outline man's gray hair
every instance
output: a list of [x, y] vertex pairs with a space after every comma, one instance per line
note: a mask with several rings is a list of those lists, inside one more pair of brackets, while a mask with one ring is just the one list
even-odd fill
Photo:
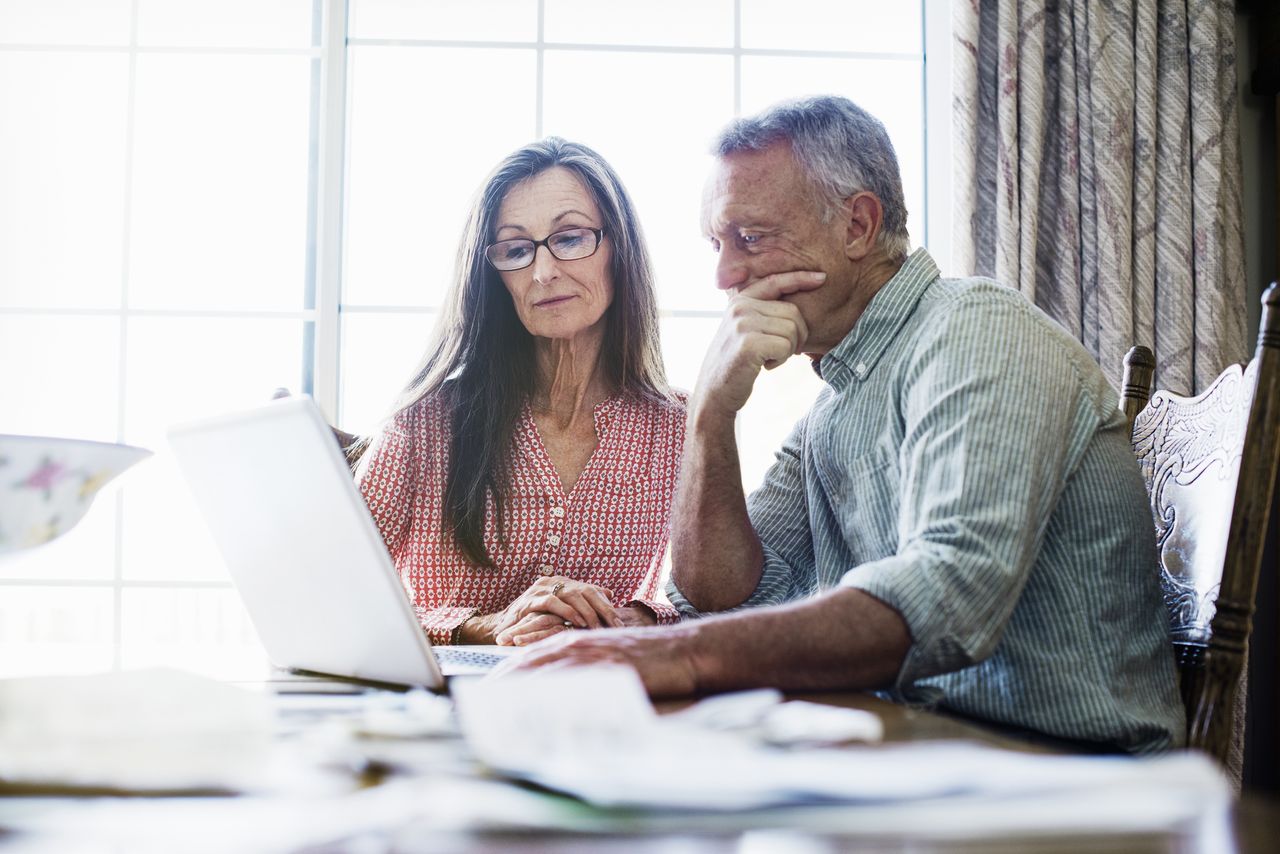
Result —
[[870, 191], [879, 198], [884, 214], [877, 245], [892, 260], [902, 261], [908, 253], [911, 244], [906, 227], [907, 214], [897, 158], [885, 128], [879, 120], [846, 98], [835, 96], [818, 96], [781, 102], [753, 116], [733, 120], [717, 137], [711, 152], [720, 157], [743, 151], [761, 151], [781, 141], [788, 141], [799, 166], [824, 195], [824, 222], [840, 210], [844, 200], [860, 191]]

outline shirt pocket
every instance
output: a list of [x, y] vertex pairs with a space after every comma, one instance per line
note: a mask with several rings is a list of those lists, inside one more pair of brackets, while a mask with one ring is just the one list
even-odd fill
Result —
[[849, 557], [855, 565], [889, 556], [896, 551], [898, 514], [900, 498], [898, 465], [896, 457], [882, 448], [869, 453], [828, 467], [823, 480], [832, 516]]

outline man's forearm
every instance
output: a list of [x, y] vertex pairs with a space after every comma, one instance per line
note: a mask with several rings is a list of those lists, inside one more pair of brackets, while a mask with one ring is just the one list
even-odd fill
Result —
[[690, 411], [683, 461], [671, 517], [672, 578], [682, 594], [701, 611], [715, 611], [737, 606], [747, 599], [759, 583], [764, 555], [747, 513], [736, 444], [733, 413], [699, 411], [695, 405]]
[[759, 687], [772, 687], [788, 690], [867, 689], [886, 687], [894, 681], [911, 646], [911, 632], [899, 612], [864, 591], [842, 587], [803, 602], [708, 618], [687, 625], [687, 651], [693, 662], [699, 694]]

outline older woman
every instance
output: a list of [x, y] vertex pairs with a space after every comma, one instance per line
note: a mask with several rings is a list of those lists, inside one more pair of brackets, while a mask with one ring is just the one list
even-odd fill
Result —
[[660, 353], [650, 260], [629, 198], [613, 169], [592, 149], [551, 137], [516, 151], [497, 166], [477, 197], [460, 246], [456, 277], [433, 342], [392, 417], [362, 457], [356, 479], [432, 642], [526, 644], [569, 628], [587, 629], [675, 622], [678, 613], [658, 598], [671, 502], [684, 434], [684, 400], [667, 389]]

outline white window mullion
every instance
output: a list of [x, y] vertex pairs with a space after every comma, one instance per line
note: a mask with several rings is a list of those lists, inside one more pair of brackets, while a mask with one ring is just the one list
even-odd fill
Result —
[[314, 376], [314, 398], [330, 421], [337, 419], [339, 398], [340, 350], [340, 307], [342, 272], [342, 224], [347, 132], [346, 125], [347, 79], [347, 0], [324, 0], [324, 17], [321, 41], [323, 56], [320, 127], [321, 131], [318, 153], [318, 204], [317, 217]]
[[955, 274], [952, 267], [953, 153], [951, 77], [952, 25], [950, 0], [923, 0], [924, 56], [924, 101], [926, 212], [924, 242], [947, 276]]

